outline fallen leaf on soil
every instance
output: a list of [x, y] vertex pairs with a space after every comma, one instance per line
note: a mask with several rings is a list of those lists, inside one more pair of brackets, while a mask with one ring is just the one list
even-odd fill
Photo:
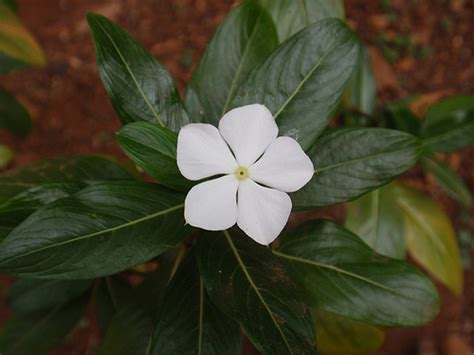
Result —
[[421, 95], [410, 104], [410, 108], [418, 117], [423, 117], [428, 107], [439, 101], [442, 98], [449, 94], [449, 90], [441, 90]]

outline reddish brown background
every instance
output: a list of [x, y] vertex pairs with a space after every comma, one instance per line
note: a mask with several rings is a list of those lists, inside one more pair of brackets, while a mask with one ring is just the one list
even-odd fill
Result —
[[[125, 27], [168, 68], [182, 92], [214, 29], [233, 5], [233, 0], [19, 0], [20, 16], [45, 49], [49, 62], [46, 68], [29, 70], [2, 77], [0, 83], [13, 92], [27, 107], [33, 116], [34, 128], [30, 138], [20, 141], [0, 131], [0, 142], [7, 143], [15, 150], [16, 156], [12, 167], [18, 167], [40, 159], [71, 153], [108, 153], [123, 157], [114, 140], [114, 133], [119, 127], [119, 122], [106, 96], [97, 73], [93, 46], [84, 16], [89, 11], [101, 13]], [[378, 83], [379, 93], [383, 99], [392, 100], [414, 93], [423, 94], [414, 107], [420, 113], [429, 104], [446, 95], [474, 92], [474, 2], [469, 0], [392, 0], [398, 19], [391, 24], [381, 5], [382, 0], [346, 0], [347, 21], [371, 47]], [[409, 330], [391, 330], [381, 354], [439, 354], [462, 355], [472, 353], [474, 345], [474, 273], [470, 270], [466, 276], [464, 297], [456, 298], [441, 287], [444, 302], [441, 316], [428, 327]], [[422, 58], [404, 56], [393, 65], [389, 65], [373, 46], [376, 34], [382, 31], [389, 37], [398, 34], [412, 34], [417, 45], [433, 48], [433, 55]], [[100, 338], [92, 321], [85, 319], [55, 354], [94, 354]], [[416, 168], [408, 177], [410, 183], [426, 191], [443, 205], [458, 227], [462, 222], [473, 231], [472, 208], [468, 223], [460, 221], [458, 206], [440, 190], [432, 180]], [[472, 191], [474, 190], [473, 147], [460, 154], [453, 154], [446, 157], [447, 162], [460, 173]], [[4, 276], [0, 281], [0, 297], [4, 294], [11, 280]], [[0, 325], [8, 316], [10, 311], [0, 304]], [[447, 23], [452, 25], [447, 31]]]

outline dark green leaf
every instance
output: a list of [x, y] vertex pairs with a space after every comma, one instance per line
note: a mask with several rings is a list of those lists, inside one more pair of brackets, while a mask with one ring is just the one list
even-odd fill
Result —
[[0, 241], [2, 240], [15, 228], [24, 220], [35, 211], [40, 208], [58, 199], [70, 196], [85, 187], [86, 183], [53, 183], [51, 184], [45, 184], [36, 186], [24, 191], [0, 204]]
[[16, 99], [13, 95], [4, 89], [0, 87], [0, 128], [6, 129], [14, 134], [19, 137], [24, 137], [28, 135], [31, 129], [31, 120], [30, 116], [28, 112]]
[[283, 267], [268, 249], [255, 243], [249, 238], [241, 233], [235, 232], [236, 236], [232, 236], [226, 231], [222, 233], [210, 233], [198, 236], [198, 261], [200, 269], [209, 297], [222, 311], [240, 324], [248, 337], [259, 351], [263, 354], [316, 354], [316, 346], [312, 321], [309, 310], [305, 304], [296, 300], [296, 288], [293, 282], [286, 273]]
[[300, 30], [316, 21], [332, 17], [344, 18], [344, 6], [342, 0], [333, 0], [329, 1], [325, 0], [259, 0], [260, 3], [270, 12], [277, 27], [280, 42], [284, 41]]
[[418, 139], [411, 135], [403, 132], [393, 130], [373, 128], [341, 129], [330, 132], [319, 139], [307, 153], [314, 163], [315, 173], [313, 178], [304, 188], [292, 195], [294, 208], [305, 209], [330, 205], [351, 200], [369, 191], [386, 183], [407, 170], [415, 164], [421, 151], [421, 145]]
[[359, 111], [366, 114], [371, 115], [374, 113], [376, 102], [376, 96], [377, 92], [376, 83], [371, 61], [369, 52], [367, 46], [361, 46], [361, 50], [360, 53], [349, 88], [351, 107], [355, 108]]
[[307, 223], [295, 230], [282, 235], [280, 247], [274, 252], [287, 267], [290, 274], [306, 292], [306, 299], [308, 303], [320, 309], [371, 324], [383, 326], [414, 326], [423, 324], [431, 320], [439, 311], [439, 298], [436, 289], [428, 279], [407, 263], [378, 255], [358, 237], [341, 226], [329, 221], [315, 221]]
[[457, 295], [462, 294], [463, 282], [463, 274], [461, 258], [459, 248], [456, 239], [454, 228], [450, 219], [443, 211], [433, 200], [422, 193], [416, 190], [400, 184], [396, 186], [396, 201], [397, 207], [401, 210], [404, 215], [405, 221], [405, 231], [407, 243], [407, 249], [410, 256], [431, 273]]
[[404, 131], [414, 135], [418, 136], [420, 131], [421, 123], [420, 119], [411, 111], [409, 107], [399, 104], [401, 105], [394, 105], [389, 107], [387, 112], [390, 122], [391, 126], [396, 129]]
[[23, 313], [19, 312], [7, 321], [0, 335], [0, 352], [4, 355], [46, 355], [49, 350], [61, 342], [61, 341], [72, 329], [80, 319], [85, 309], [87, 302], [87, 297], [82, 297], [67, 304], [58, 305], [52, 309], [38, 311], [30, 313]]
[[433, 151], [440, 152], [450, 152], [462, 149], [474, 143], [474, 96], [454, 96], [430, 107], [426, 114], [422, 125], [421, 134], [425, 144]]
[[103, 157], [95, 156], [71, 156], [45, 160], [37, 162], [27, 167], [0, 175], [0, 204], [9, 198], [35, 186], [42, 184], [59, 183], [89, 182], [104, 180], [127, 180], [131, 179], [130, 174], [111, 160]]
[[184, 196], [156, 185], [134, 182], [110, 182], [91, 186], [68, 198], [61, 199], [35, 212], [7, 236], [0, 245], [0, 270], [11, 274], [37, 278], [72, 279], [92, 278], [116, 273], [132, 266], [146, 262], [170, 248], [182, 240], [190, 230], [185, 224], [182, 212]]
[[262, 64], [251, 71], [247, 80], [238, 91], [238, 96], [233, 100], [232, 108], [254, 103], [264, 104], [273, 114], [280, 129], [280, 135], [286, 135], [295, 138], [305, 150], [310, 147], [317, 137], [326, 127], [350, 78], [357, 59], [359, 46], [355, 35], [342, 21], [335, 19], [328, 19], [317, 22], [298, 33], [275, 50]]
[[204, 285], [199, 273], [194, 252], [192, 252], [186, 259], [172, 280], [165, 295], [152, 341], [150, 354], [193, 354], [238, 355], [242, 354], [242, 342], [239, 325], [224, 315], [211, 302], [204, 289]]
[[53, 308], [57, 306], [68, 302], [82, 295], [91, 285], [93, 281], [87, 280], [70, 281], [54, 280], [18, 279], [8, 291], [6, 303], [17, 311], [24, 313]]
[[356, 234], [378, 253], [390, 257], [404, 260], [406, 251], [405, 242], [404, 217], [402, 213], [395, 202], [396, 196], [395, 186], [390, 184], [373, 191], [352, 202], [348, 205], [347, 212], [346, 227]]
[[383, 345], [384, 338], [384, 334], [383, 330], [370, 325], [343, 317], [327, 312], [320, 310], [313, 310], [313, 316], [315, 320], [316, 331], [320, 352], [327, 354], [342, 354], [346, 355], [353, 354], [371, 354]]
[[18, 8], [18, 6], [16, 0], [0, 0], [3, 2], [9, 7], [12, 11], [17, 12]]
[[149, 174], [155, 178], [163, 185], [179, 190], [187, 190], [191, 186], [190, 182], [183, 177], [179, 171], [176, 161], [176, 153], [177, 137], [175, 133], [164, 127], [154, 125], [147, 122], [135, 122], [125, 126], [118, 132], [117, 137], [118, 143], [127, 155], [132, 160]]
[[95, 308], [97, 320], [100, 327], [103, 332], [108, 328], [113, 318], [119, 310], [130, 304], [133, 299], [133, 292], [131, 286], [119, 275], [107, 277], [99, 280], [94, 292], [95, 302], [96, 307]]
[[182, 127], [187, 124], [189, 120], [180, 98], [179, 93], [172, 79], [164, 67], [144, 48], [137, 42], [123, 29], [111, 21], [102, 16], [94, 14], [88, 14], [87, 19], [95, 42], [98, 68], [102, 81], [111, 101], [123, 124], [142, 120], [165, 126], [176, 132]]
[[151, 315], [146, 312], [146, 308], [136, 304], [130, 304], [119, 310], [112, 319], [108, 328], [99, 352], [100, 355], [145, 355], [149, 346], [150, 339], [153, 329], [153, 324]]
[[232, 11], [217, 29], [192, 78], [186, 92], [186, 105], [190, 111], [193, 121], [205, 121], [217, 125], [218, 121], [229, 108], [232, 98], [236, 95], [237, 90], [252, 68], [261, 63], [278, 45], [278, 36], [271, 18], [255, 1], [248, 1]]
[[471, 193], [459, 175], [443, 162], [433, 157], [424, 156], [422, 159], [423, 168], [435, 178], [439, 185], [447, 191], [449, 195], [461, 203], [464, 207], [468, 208], [471, 204], [472, 200]]

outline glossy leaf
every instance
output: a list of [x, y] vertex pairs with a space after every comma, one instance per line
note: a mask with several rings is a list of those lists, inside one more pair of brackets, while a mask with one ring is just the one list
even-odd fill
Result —
[[2, 330], [0, 337], [0, 352], [4, 355], [45, 355], [65, 337], [79, 321], [85, 309], [87, 302], [87, 297], [83, 297], [69, 303], [55, 306], [55, 308], [27, 313], [18, 312], [9, 319]]
[[454, 229], [449, 218], [434, 201], [420, 192], [402, 185], [397, 185], [396, 198], [397, 207], [403, 212], [405, 220], [405, 227], [408, 251], [411, 257], [443, 283], [454, 293], [458, 295], [462, 293], [463, 277], [463, 272], [459, 248], [456, 239]]
[[41, 184], [89, 182], [101, 180], [127, 180], [131, 179], [130, 174], [112, 160], [97, 156], [71, 156], [44, 160], [34, 163], [24, 168], [8, 172], [0, 175], [0, 203], [26, 190]]
[[262, 62], [278, 45], [278, 36], [272, 20], [268, 13], [264, 10], [254, 1], [246, 1], [231, 12], [217, 29], [192, 77], [186, 93], [186, 105], [190, 111], [192, 120], [196, 122], [204, 121], [216, 125], [225, 112], [230, 108], [230, 104], [240, 85], [246, 78], [250, 70]]
[[225, 232], [200, 235], [197, 239], [199, 267], [209, 296], [215, 305], [240, 324], [247, 336], [262, 354], [316, 354], [316, 346], [310, 312], [304, 303], [297, 301], [297, 289], [282, 266], [268, 249], [255, 243], [248, 237], [237, 231], [232, 235], [226, 230]]
[[464, 207], [468, 208], [471, 205], [472, 201], [471, 193], [459, 175], [443, 162], [433, 157], [425, 156], [421, 161], [424, 169], [434, 177], [440, 186], [446, 190], [449, 195], [461, 203]]
[[307, 303], [320, 309], [371, 324], [390, 327], [399, 326], [415, 326], [427, 323], [439, 312], [439, 299], [436, 289], [428, 279], [407, 263], [378, 255], [360, 239], [345, 228], [329, 221], [313, 221], [305, 224], [293, 231], [284, 234], [281, 238], [281, 243], [275, 253], [285, 265], [291, 276], [305, 291]]
[[183, 126], [187, 124], [189, 120], [174, 82], [164, 67], [142, 46], [130, 35], [119, 26], [102, 16], [94, 14], [88, 14], [87, 18], [95, 43], [98, 69], [105, 88], [113, 105], [123, 124], [138, 121], [147, 121], [167, 127], [176, 132]]
[[177, 135], [173, 132], [164, 127], [154, 125], [147, 122], [135, 122], [125, 126], [117, 133], [117, 139], [120, 146], [124, 151], [128, 157], [149, 174], [155, 178], [162, 184], [168, 187], [179, 190], [187, 190], [191, 186], [190, 182], [183, 177], [179, 171], [176, 161], [176, 157]]
[[150, 355], [169, 354], [213, 354], [217, 355], [228, 354], [242, 355], [242, 341], [239, 326], [232, 320], [228, 318], [215, 306], [211, 302], [204, 289], [204, 285], [199, 273], [194, 253], [191, 253], [183, 263], [179, 270], [172, 280], [168, 287], [163, 301], [151, 345]]
[[14, 60], [30, 65], [38, 66], [42, 66], [46, 64], [46, 59], [42, 50], [32, 36], [20, 21], [12, 9], [6, 4], [0, 1], [0, 53], [9, 57]]
[[316, 21], [333, 17], [344, 18], [344, 5], [342, 0], [302, 0], [298, 1], [292, 0], [259, 0], [260, 3], [270, 12], [277, 27], [280, 42], [284, 41], [300, 30]]
[[76, 279], [93, 278], [116, 273], [135, 265], [146, 262], [170, 248], [182, 240], [190, 230], [185, 225], [183, 216], [184, 196], [152, 184], [133, 182], [110, 182], [91, 186], [68, 198], [61, 199], [35, 212], [7, 236], [0, 245], [0, 271], [26, 277], [60, 279]]
[[360, 128], [358, 129], [340, 129], [330, 132], [319, 139], [310, 149], [307, 153], [314, 163], [315, 175], [307, 185], [292, 195], [293, 206], [298, 209], [306, 209], [330, 205], [351, 200], [360, 196], [388, 182], [413, 166], [416, 162], [421, 151], [421, 144], [417, 138], [406, 133], [393, 130], [373, 128]]
[[39, 185], [24, 191], [0, 204], [0, 241], [3, 239], [24, 220], [36, 210], [60, 198], [68, 197], [77, 192], [87, 185], [84, 183], [53, 183], [49, 184]]
[[58, 305], [64, 304], [80, 296], [92, 285], [92, 281], [88, 280], [74, 280], [72, 281], [52, 280], [18, 279], [8, 291], [6, 302], [8, 306], [14, 309], [18, 312], [31, 312], [41, 310], [54, 308]]
[[405, 259], [405, 241], [404, 218], [403, 214], [395, 203], [396, 195], [396, 190], [394, 184], [390, 184], [373, 191], [348, 204], [347, 212], [346, 227], [357, 235], [379, 254], [394, 258], [401, 259]]
[[384, 331], [376, 327], [357, 321], [346, 318], [327, 312], [319, 310], [313, 310], [313, 317], [315, 321], [316, 331], [320, 351], [325, 354], [371, 354], [382, 346], [384, 339]]
[[[16, 99], [11, 93], [0, 87], [0, 128], [6, 129], [18, 137], [26, 137], [29, 133], [31, 129], [31, 119], [28, 112]], [[0, 13], [1, 11], [1, 4], [0, 6]]]
[[462, 149], [474, 143], [474, 96], [454, 96], [430, 107], [426, 113], [422, 126], [421, 135], [426, 146], [433, 151], [438, 152], [450, 152]]
[[344, 23], [336, 19], [326, 19], [312, 24], [284, 43], [279, 47], [259, 66], [252, 70], [247, 79], [238, 91], [238, 96], [234, 99], [232, 107], [255, 103], [264, 104], [273, 113], [280, 130], [280, 135], [292, 136], [306, 149], [310, 147], [315, 140], [326, 127], [336, 108], [351, 75], [357, 59], [359, 46], [355, 35]]
[[377, 89], [376, 86], [376, 82], [368, 49], [366, 46], [361, 46], [361, 49], [357, 63], [351, 82], [349, 86], [350, 100], [351, 107], [355, 108], [361, 112], [369, 115], [373, 114], [375, 110]]

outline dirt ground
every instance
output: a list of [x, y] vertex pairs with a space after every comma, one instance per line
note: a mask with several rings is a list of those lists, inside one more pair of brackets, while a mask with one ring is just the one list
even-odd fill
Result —
[[[90, 153], [105, 153], [123, 157], [114, 140], [114, 133], [119, 127], [119, 122], [107, 98], [96, 69], [94, 50], [84, 15], [91, 11], [105, 15], [127, 29], [167, 67], [182, 92], [214, 29], [233, 5], [233, 0], [18, 0], [21, 17], [43, 46], [49, 62], [45, 68], [29, 70], [0, 78], [0, 84], [12, 91], [29, 110], [34, 120], [34, 130], [26, 140], [18, 140], [4, 132], [0, 132], [0, 142], [8, 144], [15, 150], [15, 159], [11, 167], [19, 167], [40, 159], [67, 154]], [[371, 48], [381, 99], [393, 100], [412, 94], [421, 94], [416, 109], [420, 111], [429, 104], [448, 94], [474, 93], [474, 2], [470, 0], [346, 0], [346, 11], [349, 24]], [[474, 271], [466, 272], [464, 297], [456, 298], [440, 287], [443, 299], [443, 309], [437, 320], [425, 327], [413, 329], [395, 329], [388, 331], [385, 346], [377, 353], [386, 355], [433, 354], [461, 355], [474, 354]], [[56, 355], [94, 354], [100, 339], [92, 321], [85, 319], [61, 347], [52, 353]], [[459, 207], [436, 186], [432, 179], [416, 169], [407, 177], [410, 183], [426, 191], [438, 201], [454, 220], [455, 225], [467, 227], [474, 231], [473, 208], [469, 220], [461, 219]], [[447, 162], [457, 170], [474, 193], [474, 147], [462, 153], [446, 156]], [[383, 54], [383, 43], [402, 41], [412, 37], [412, 46], [395, 51], [384, 55], [394, 62], [389, 64]], [[3, 276], [0, 280], [0, 298], [12, 279]], [[9, 310], [0, 304], [0, 326], [9, 315]]]

